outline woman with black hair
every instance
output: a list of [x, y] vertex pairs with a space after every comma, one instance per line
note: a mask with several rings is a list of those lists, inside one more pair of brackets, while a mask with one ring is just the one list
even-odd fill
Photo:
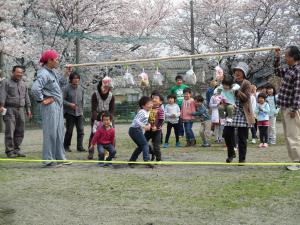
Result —
[[[91, 132], [89, 140], [89, 147], [93, 137], [93, 133], [92, 130], [94, 122], [97, 118], [97, 114], [108, 111], [112, 116], [114, 115], [115, 107], [115, 98], [112, 93], [110, 87], [102, 82], [102, 78], [98, 81], [97, 89], [93, 94], [91, 100]], [[89, 152], [88, 159], [93, 159], [94, 150], [89, 148]]]

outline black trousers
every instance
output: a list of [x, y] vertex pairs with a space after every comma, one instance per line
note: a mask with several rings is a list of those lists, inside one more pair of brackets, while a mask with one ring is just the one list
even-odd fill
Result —
[[[246, 160], [247, 147], [248, 127], [238, 127], [237, 129], [237, 133], [239, 157], [239, 162], [242, 162]], [[235, 127], [225, 126], [223, 132], [223, 137], [227, 146], [228, 157], [234, 157], [235, 153], [234, 149], [235, 145], [235, 137], [234, 133], [235, 131]]]
[[147, 142], [151, 139], [152, 141], [153, 149], [151, 148], [149, 148], [150, 152], [150, 154], [154, 155], [156, 159], [156, 161], [161, 161], [161, 152], [160, 148], [161, 140], [161, 130], [157, 130], [158, 131], [147, 131], [144, 133], [145, 139], [146, 137]]
[[82, 149], [83, 147], [84, 128], [84, 117], [82, 116], [74, 116], [66, 113], [64, 116], [65, 116], [66, 122], [66, 131], [64, 141], [64, 147], [66, 148], [70, 146], [74, 127], [74, 125], [76, 126], [77, 134], [77, 149]]
[[268, 143], [268, 126], [258, 126], [259, 130], [260, 142], [263, 143]]
[[255, 120], [255, 122], [254, 126], [249, 129], [251, 129], [252, 139], [256, 139], [257, 137], [256, 132], [257, 134], [257, 120]]
[[179, 123], [173, 124], [169, 122], [167, 124], [167, 131], [165, 139], [165, 143], [168, 143], [169, 142], [169, 138], [171, 133], [172, 127], [174, 130], [176, 141], [176, 143], [179, 142]]

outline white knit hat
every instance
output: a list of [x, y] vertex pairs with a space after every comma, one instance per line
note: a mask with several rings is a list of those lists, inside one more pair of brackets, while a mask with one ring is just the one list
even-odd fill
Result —
[[233, 72], [238, 69], [243, 71], [245, 77], [245, 79], [248, 73], [249, 69], [248, 65], [244, 62], [240, 62], [233, 68]]

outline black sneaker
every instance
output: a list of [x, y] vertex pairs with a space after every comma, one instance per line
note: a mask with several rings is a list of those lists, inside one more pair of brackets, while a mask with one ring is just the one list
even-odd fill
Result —
[[226, 163], [231, 163], [233, 161], [233, 157], [229, 157], [226, 159]]
[[86, 149], [82, 148], [84, 147], [80, 147], [76, 149], [78, 150], [76, 151], [82, 152], [86, 152]]
[[16, 158], [17, 156], [15, 153], [11, 152], [9, 153], [7, 153], [7, 158]]
[[18, 157], [26, 157], [26, 156], [22, 151], [18, 151], [14, 153], [16, 154], [15, 155]]
[[134, 168], [135, 166], [135, 164], [129, 162], [128, 165], [130, 168]]
[[72, 152], [72, 150], [68, 147], [64, 147], [65, 151], [68, 152]]

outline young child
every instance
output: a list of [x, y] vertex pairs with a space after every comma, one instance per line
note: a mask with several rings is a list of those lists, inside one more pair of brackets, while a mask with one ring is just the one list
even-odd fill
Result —
[[[172, 87], [170, 91], [171, 93], [176, 95], [176, 102], [180, 108], [181, 110], [183, 99], [184, 101], [184, 94], [183, 92], [185, 88], [188, 88], [188, 86], [183, 83], [183, 77], [181, 75], [177, 75], [175, 78], [176, 85]], [[182, 121], [180, 117], [179, 119], [179, 136], [184, 136], [184, 131]]]
[[162, 130], [162, 126], [165, 118], [164, 111], [161, 107], [163, 100], [163, 96], [158, 93], [154, 93], [156, 94], [152, 94], [152, 102], [153, 106], [149, 114], [149, 122], [151, 126], [150, 130], [146, 131], [144, 135], [147, 141], [148, 142], [151, 138], [152, 142], [153, 148], [149, 148], [149, 151], [152, 155], [152, 162], [156, 157], [156, 161], [161, 161], [161, 153], [160, 149]]
[[172, 94], [171, 94], [167, 96], [168, 102], [168, 103], [165, 107], [165, 119], [167, 122], [167, 131], [165, 139], [165, 142], [163, 146], [164, 148], [168, 148], [169, 144], [168, 143], [171, 132], [172, 127], [174, 130], [176, 141], [176, 147], [180, 147], [181, 145], [179, 141], [179, 119], [181, 112], [180, 114], [180, 109], [178, 105], [175, 101], [176, 101], [176, 95]]
[[270, 107], [270, 112], [269, 127], [269, 131], [268, 129], [269, 135], [269, 144], [276, 144], [276, 118], [278, 114], [279, 110], [276, 105], [277, 99], [275, 87], [271, 84], [267, 84], [269, 85], [266, 85], [267, 97], [266, 101], [269, 103]]
[[[149, 153], [149, 145], [145, 137], [143, 131], [148, 131], [152, 128], [149, 122], [148, 123], [150, 111], [151, 110], [153, 105], [152, 103], [152, 99], [151, 98], [147, 96], [142, 96], [139, 101], [139, 105], [140, 109], [134, 119], [129, 129], [129, 135], [134, 142], [135, 142], [137, 146], [130, 158], [129, 161], [135, 161], [137, 160], [139, 155], [143, 152], [143, 160], [146, 162], [150, 160]], [[153, 168], [153, 165], [149, 164], [147, 164], [148, 167]], [[129, 164], [130, 167], [133, 167], [134, 164]]]
[[202, 143], [203, 142], [201, 146], [204, 147], [210, 147], [210, 143], [209, 138], [210, 140], [211, 127], [210, 116], [207, 109], [204, 104], [204, 98], [201, 96], [196, 96], [195, 99], [195, 106], [197, 107], [197, 111], [192, 114], [195, 116], [199, 116], [200, 118], [201, 126], [200, 135], [202, 139]]
[[[252, 111], [255, 112], [257, 103], [256, 96], [256, 87], [255, 85], [251, 85], [251, 103]], [[252, 141], [250, 141], [254, 144], [256, 144], [257, 134], [256, 135], [257, 131], [257, 120], [255, 117], [255, 121], [256, 121], [254, 125], [249, 129], [251, 129]]]
[[184, 99], [182, 105], [181, 113], [181, 117], [183, 122], [186, 135], [186, 142], [187, 142], [185, 147], [188, 147], [196, 145], [196, 142], [194, 134], [192, 129], [194, 117], [193, 114], [196, 110], [194, 99], [192, 97], [192, 92], [190, 88], [185, 88], [183, 92], [184, 94]]
[[222, 130], [221, 121], [218, 108], [223, 98], [221, 95], [221, 90], [219, 90], [211, 97], [210, 101], [209, 106], [211, 110], [211, 122], [214, 127], [214, 135], [216, 140], [215, 142], [219, 144], [220, 143], [222, 142]]
[[257, 116], [257, 124], [259, 129], [260, 137], [260, 142], [259, 148], [264, 148], [268, 147], [268, 135], [269, 117], [270, 109], [269, 105], [266, 101], [266, 95], [262, 93], [261, 92], [258, 96], [258, 103], [256, 107], [256, 111], [255, 112]]
[[222, 86], [221, 84], [219, 88], [218, 86], [217, 92], [221, 90], [221, 96], [223, 97], [221, 100], [219, 107], [219, 114], [220, 118], [226, 118], [226, 122], [231, 123], [232, 121], [235, 104], [235, 97], [234, 92], [240, 88], [240, 86], [239, 85], [234, 83], [233, 78], [226, 76], [222, 81]]
[[[107, 157], [106, 161], [111, 161], [114, 157], [116, 153], [114, 146], [115, 134], [115, 129], [111, 126], [111, 122], [112, 118], [109, 112], [105, 112], [102, 114], [101, 121], [102, 119], [102, 124], [97, 130], [95, 134], [92, 139], [90, 149], [93, 148], [93, 150], [95, 146], [97, 143], [98, 157], [99, 161], [103, 161], [105, 157], [105, 149], [107, 149], [109, 153], [108, 157]], [[98, 165], [102, 167], [105, 166], [111, 166], [111, 164], [98, 163], [100, 164]]]

